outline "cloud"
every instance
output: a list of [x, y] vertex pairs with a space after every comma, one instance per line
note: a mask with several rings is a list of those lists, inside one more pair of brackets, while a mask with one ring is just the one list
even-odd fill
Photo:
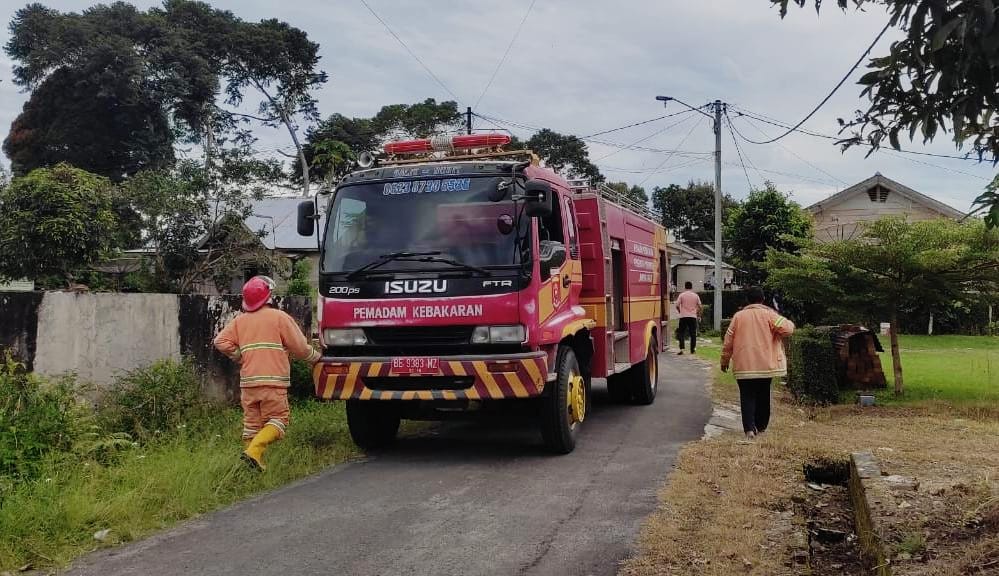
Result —
[[[883, 11], [792, 10], [783, 21], [765, 0], [632, 0], [624, 3], [601, 0], [537, 0], [508, 57], [476, 111], [520, 123], [583, 135], [664, 114], [656, 95], [672, 95], [696, 106], [719, 98], [737, 108], [793, 123], [805, 115], [849, 69], [886, 22]], [[322, 115], [372, 116], [384, 104], [456, 98], [463, 107], [478, 100], [532, 0], [491, 3], [450, 0], [366, 0], [448, 88], [442, 88], [358, 1], [331, 3], [315, 0], [284, 2], [278, 10], [270, 0], [216, 0], [213, 5], [231, 10], [246, 20], [277, 17], [305, 30], [321, 46], [322, 64], [331, 80], [318, 95]], [[796, 134], [768, 146], [741, 142], [742, 163], [727, 128], [723, 140], [723, 189], [739, 198], [767, 178], [807, 204], [879, 172], [959, 208], [965, 208], [993, 175], [992, 167], [964, 161], [877, 153], [866, 159], [864, 149], [842, 152], [829, 141]], [[713, 165], [696, 157], [673, 157], [659, 173], [651, 171], [666, 158], [660, 153], [626, 150], [608, 158], [602, 167], [612, 179], [643, 183], [648, 188], [694, 179], [714, 181]], [[852, 80], [806, 125], [811, 130], [836, 135], [840, 119], [865, 106]], [[7, 82], [9, 65], [2, 64], [5, 76], [0, 86], [0, 126], [9, 126], [25, 97]], [[715, 144], [710, 125], [706, 120], [684, 141], [683, 150], [711, 153]], [[691, 128], [687, 122], [645, 141], [643, 147], [674, 149]], [[662, 129], [672, 119], [603, 136], [607, 141], [628, 144]], [[289, 147], [288, 135], [280, 130], [260, 131], [260, 148]], [[955, 154], [954, 145], [945, 138], [929, 145], [905, 144], [909, 149]], [[733, 112], [733, 121], [746, 138], [762, 139], [763, 133]], [[90, 2], [53, 0], [47, 4], [59, 10], [83, 10]], [[899, 32], [890, 31], [873, 53], [882, 55]], [[616, 149], [592, 143], [591, 157], [598, 157]], [[776, 136], [778, 128], [759, 124], [765, 135]], [[0, 30], [0, 41], [6, 41], [6, 28]], [[669, 103], [667, 113], [682, 109]]]

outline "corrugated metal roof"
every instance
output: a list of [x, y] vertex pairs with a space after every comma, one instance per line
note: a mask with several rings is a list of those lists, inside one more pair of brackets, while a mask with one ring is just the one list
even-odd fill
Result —
[[[297, 208], [303, 198], [283, 198], [267, 198], [251, 201], [251, 214], [245, 221], [247, 228], [253, 232], [264, 231], [264, 236], [260, 239], [267, 249], [288, 250], [307, 252], [318, 250], [315, 235], [308, 237], [300, 236], [297, 231]], [[326, 197], [320, 197], [320, 215], [326, 202]], [[322, 219], [318, 228], [322, 229]]]

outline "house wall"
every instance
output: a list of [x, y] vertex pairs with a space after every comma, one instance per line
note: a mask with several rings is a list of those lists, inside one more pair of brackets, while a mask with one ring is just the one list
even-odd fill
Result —
[[[713, 266], [707, 266], [680, 264], [675, 267], [675, 272], [673, 280], [678, 290], [682, 290], [686, 282], [691, 282], [693, 286], [693, 290], [698, 291], [705, 289], [705, 282], [710, 279], [714, 270]], [[723, 269], [722, 275], [726, 284], [732, 284], [734, 276], [734, 271], [730, 269]]]
[[828, 242], [853, 238], [862, 233], [864, 223], [873, 221], [886, 216], [900, 216], [912, 221], [919, 221], [945, 217], [945, 215], [922, 204], [914, 202], [907, 197], [890, 190], [885, 202], [872, 201], [865, 190], [855, 194], [833, 205], [826, 207], [820, 205], [811, 211], [815, 224], [815, 239], [820, 242]]
[[[97, 393], [111, 384], [118, 374], [164, 359], [191, 358], [206, 375], [207, 385], [205, 392], [207, 396], [232, 402], [238, 399], [238, 367], [214, 349], [212, 341], [225, 324], [239, 312], [240, 298], [196, 295], [99, 293], [36, 292], [0, 295], [0, 359], [4, 350], [8, 350], [29, 369], [44, 376], [74, 372], [81, 380], [95, 385]], [[301, 327], [312, 327], [312, 304], [310, 298], [280, 298], [276, 305], [293, 316]]]

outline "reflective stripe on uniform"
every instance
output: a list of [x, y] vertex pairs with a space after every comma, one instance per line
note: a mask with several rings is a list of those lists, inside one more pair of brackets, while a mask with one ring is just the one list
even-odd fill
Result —
[[774, 324], [775, 327], [780, 327], [783, 323], [785, 319], [784, 317], [780, 316], [779, 315]]
[[240, 379], [240, 383], [268, 382], [290, 382], [290, 376], [247, 376]]
[[283, 433], [286, 431], [286, 427], [280, 420], [274, 419], [270, 419], [266, 424], [273, 426]]
[[284, 351], [284, 347], [282, 344], [278, 343], [260, 342], [262, 343], [258, 343], [248, 344], [240, 347], [239, 350], [241, 353], [253, 350], [267, 349], [278, 350]]

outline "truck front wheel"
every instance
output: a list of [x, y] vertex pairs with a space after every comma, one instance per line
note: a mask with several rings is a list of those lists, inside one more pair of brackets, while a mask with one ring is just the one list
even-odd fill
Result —
[[550, 451], [560, 454], [567, 454], [574, 450], [578, 430], [586, 415], [589, 391], [588, 380], [581, 369], [575, 353], [572, 349], [566, 346], [561, 346], [558, 351], [557, 370], [557, 378], [549, 386], [541, 400], [541, 424], [544, 443]]
[[349, 430], [352, 438], [356, 445], [363, 449], [373, 449], [385, 446], [393, 442], [397, 435], [401, 419], [398, 407], [388, 402], [375, 401], [347, 400], [346, 411]]

